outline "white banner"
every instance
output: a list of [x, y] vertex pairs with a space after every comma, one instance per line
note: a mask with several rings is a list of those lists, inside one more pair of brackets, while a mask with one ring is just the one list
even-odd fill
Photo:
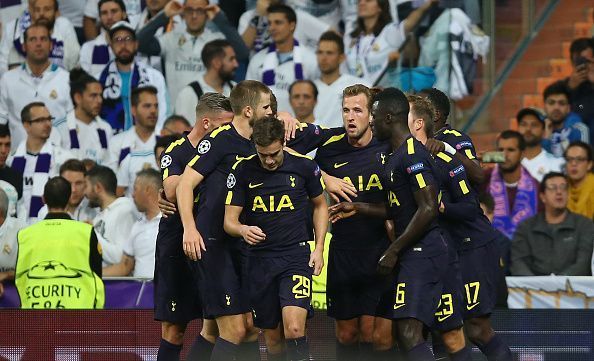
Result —
[[508, 299], [508, 304], [509, 308], [522, 309], [540, 309], [544, 308], [569, 309], [587, 309], [594, 308], [594, 277], [588, 276], [576, 276], [572, 277], [562, 276], [540, 276], [538, 277], [506, 277], [509, 294]]

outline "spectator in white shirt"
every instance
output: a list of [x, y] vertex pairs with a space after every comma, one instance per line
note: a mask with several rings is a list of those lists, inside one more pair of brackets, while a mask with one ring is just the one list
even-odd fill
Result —
[[315, 119], [314, 114], [314, 109], [317, 103], [318, 93], [318, 89], [312, 80], [298, 80], [293, 82], [289, 88], [290, 104], [296, 118], [301, 122], [310, 123], [314, 123]]
[[192, 123], [195, 119], [195, 111], [200, 97], [204, 94], [210, 92], [214, 92], [222, 94], [228, 97], [235, 83], [233, 81], [238, 64], [234, 50], [229, 42], [223, 39], [217, 39], [206, 44], [202, 50], [201, 56], [202, 60], [206, 67], [206, 72], [203, 74], [198, 74], [196, 81], [190, 83], [181, 89], [175, 103], [175, 109], [176, 113], [182, 115]]
[[158, 169], [153, 154], [156, 141], [156, 135], [155, 128], [157, 121], [159, 103], [157, 99], [157, 90], [153, 87], [148, 86], [132, 90], [131, 103], [131, 110], [136, 124], [129, 130], [119, 134], [114, 137], [110, 146], [111, 165], [118, 164], [112, 168], [117, 169], [118, 188], [117, 192], [118, 196], [122, 195], [131, 196], [132, 188], [137, 172], [146, 168], [151, 168]]
[[24, 32], [31, 24], [44, 24], [50, 29], [51, 39], [51, 47], [50, 58], [53, 63], [66, 69], [71, 70], [77, 65], [78, 61], [80, 48], [74, 28], [71, 22], [64, 17], [58, 17], [59, 12], [57, 0], [29, 0], [28, 11], [23, 12], [20, 17], [8, 23], [4, 28], [2, 34], [2, 40], [0, 44], [0, 74], [24, 62], [26, 52], [23, 47], [24, 41]]
[[99, 116], [102, 104], [102, 85], [97, 80], [78, 68], [70, 73], [70, 94], [75, 107], [65, 118], [57, 120], [53, 125], [59, 135], [61, 146], [66, 149], [70, 149], [77, 159], [89, 159], [100, 165], [109, 163], [108, 145], [113, 133], [111, 126]]
[[34, 101], [43, 102], [53, 118], [63, 118], [72, 108], [69, 83], [69, 73], [51, 62], [49, 58], [50, 50], [52, 45], [49, 28], [43, 23], [29, 26], [24, 34], [24, 47], [27, 55], [25, 63], [18, 67], [5, 73], [0, 79], [0, 123], [9, 124], [13, 142], [13, 149], [26, 137], [20, 115], [24, 106]]
[[[85, 37], [87, 40], [96, 38], [99, 34], [97, 22], [101, 22], [101, 15], [99, 9], [104, 1], [96, 0], [86, 0], [86, 5], [83, 14], [83, 28]], [[142, 11], [142, 7], [141, 0], [123, 0], [123, 2], [119, 0], [116, 2], [124, 4], [123, 8], [126, 13], [128, 21], [134, 26], [136, 26], [139, 17]], [[105, 28], [106, 32], [110, 27]]]
[[288, 88], [295, 80], [312, 79], [317, 78], [317, 63], [313, 52], [299, 43], [294, 37], [297, 19], [293, 9], [285, 5], [278, 4], [268, 7], [268, 17], [269, 29], [273, 43], [270, 47], [262, 50], [253, 57], [248, 67], [246, 79], [257, 80], [262, 82], [270, 88], [276, 97], [279, 111], [286, 111], [290, 109]]
[[108, 30], [116, 23], [127, 19], [127, 15], [126, 8], [122, 0], [101, 0], [97, 3], [99, 15], [101, 33], [82, 45], [80, 56], [80, 65], [83, 70], [96, 77], [101, 73], [107, 63], [115, 58], [114, 54], [109, 45], [109, 37]]
[[[84, 163], [77, 159], [68, 159], [60, 168], [60, 176], [67, 180], [71, 186], [71, 192], [69, 200], [65, 210], [70, 216], [74, 220], [91, 224], [98, 213], [98, 209], [89, 206], [89, 201], [85, 196], [85, 186], [86, 188], [85, 177], [86, 169]], [[48, 208], [45, 204], [40, 211], [38, 217], [40, 219], [44, 219], [48, 213]]]
[[117, 180], [113, 171], [107, 167], [101, 166], [96, 166], [87, 172], [85, 179], [86, 183], [85, 194], [89, 201], [90, 207], [100, 207], [101, 211], [93, 221], [93, 225], [103, 252], [103, 266], [120, 263], [124, 245], [129, 237], [133, 224], [137, 221], [136, 208], [131, 200], [126, 197], [116, 197]]
[[340, 70], [341, 65], [345, 60], [343, 37], [334, 32], [330, 31], [323, 34], [320, 38], [316, 54], [320, 73], [320, 78], [313, 80], [319, 92], [317, 105], [314, 110], [314, 116], [317, 124], [330, 128], [343, 126], [342, 113], [342, 108], [343, 90], [347, 87], [357, 84], [370, 85], [367, 81], [349, 74], [342, 74]]
[[17, 235], [18, 231], [25, 226], [21, 221], [8, 215], [9, 205], [9, 201], [5, 192], [0, 189], [0, 298], [3, 294], [3, 287], [2, 282], [6, 280], [13, 280], [18, 250]]
[[21, 112], [21, 117], [27, 136], [18, 146], [7, 162], [13, 169], [23, 175], [23, 194], [21, 201], [26, 214], [25, 218], [28, 224], [32, 224], [38, 220], [38, 214], [43, 205], [43, 188], [50, 177], [57, 176], [60, 166], [67, 160], [74, 157], [71, 153], [54, 144], [49, 140], [52, 127], [51, 125], [53, 118], [43, 102], [32, 102], [24, 107]]
[[551, 172], [561, 172], [564, 164], [564, 159], [553, 155], [542, 148], [542, 141], [545, 128], [545, 116], [536, 110], [531, 108], [524, 108], [518, 112], [516, 117], [518, 124], [518, 131], [524, 138], [526, 147], [523, 153], [523, 158], [521, 163], [538, 182], [542, 182], [543, 176]]
[[132, 276], [138, 278], [153, 278], [155, 263], [155, 255], [156, 241], [161, 215], [158, 204], [158, 197], [159, 191], [162, 186], [161, 176], [159, 171], [152, 169], [146, 169], [138, 172], [134, 185], [133, 199], [138, 211], [142, 213], [141, 218], [133, 225], [132, 230], [128, 239], [124, 246], [122, 260], [117, 264], [103, 268], [103, 276]]

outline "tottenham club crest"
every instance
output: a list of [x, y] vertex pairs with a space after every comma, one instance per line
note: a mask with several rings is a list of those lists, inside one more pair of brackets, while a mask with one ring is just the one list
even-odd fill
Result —
[[172, 163], [172, 159], [171, 156], [167, 155], [164, 155], [161, 159], [161, 169], [165, 169], [166, 168]]
[[203, 154], [207, 153], [210, 149], [211, 148], [211, 144], [209, 140], [206, 139], [202, 141], [198, 144], [197, 150], [199, 154]]
[[229, 189], [233, 188], [236, 183], [236, 179], [234, 175], [231, 172], [228, 176], [227, 181], [227, 186]]

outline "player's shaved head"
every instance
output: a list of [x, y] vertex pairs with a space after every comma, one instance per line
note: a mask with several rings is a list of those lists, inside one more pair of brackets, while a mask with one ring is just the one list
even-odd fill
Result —
[[209, 92], [202, 95], [199, 100], [198, 104], [196, 107], [196, 114], [197, 118], [205, 117], [211, 114], [221, 112], [233, 112], [230, 99], [219, 93]]
[[252, 139], [256, 145], [266, 147], [277, 141], [278, 141], [282, 144], [284, 143], [285, 131], [283, 122], [273, 116], [266, 116], [266, 117], [259, 119], [254, 123], [253, 128]]
[[263, 94], [271, 94], [271, 90], [261, 82], [253, 80], [244, 80], [236, 85], [232, 90], [229, 98], [234, 115], [242, 115], [244, 109], [249, 106], [254, 110], [257, 108]]

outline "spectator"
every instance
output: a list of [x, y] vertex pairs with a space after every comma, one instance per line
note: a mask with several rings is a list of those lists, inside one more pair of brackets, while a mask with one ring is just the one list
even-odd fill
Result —
[[566, 172], [569, 183], [569, 190], [568, 209], [572, 212], [579, 214], [588, 218], [594, 221], [594, 174], [592, 174], [593, 159], [591, 146], [583, 142], [572, 142], [565, 152], [566, 168]]
[[524, 108], [518, 112], [516, 117], [518, 124], [518, 131], [523, 137], [527, 148], [523, 151], [522, 165], [539, 183], [546, 174], [553, 171], [561, 172], [564, 162], [562, 158], [554, 156], [542, 148], [542, 140], [545, 129], [545, 120], [543, 115], [535, 109], [529, 108]]
[[27, 135], [26, 139], [19, 144], [15, 152], [7, 162], [14, 170], [23, 175], [23, 194], [21, 200], [24, 208], [25, 218], [29, 225], [38, 220], [38, 214], [43, 205], [42, 196], [43, 187], [50, 177], [58, 175], [59, 168], [65, 161], [73, 157], [71, 153], [53, 144], [49, 140], [53, 118], [44, 103], [34, 102], [25, 106], [21, 112], [21, 118]]
[[505, 154], [505, 159], [503, 163], [495, 165], [492, 169], [487, 169], [485, 173], [487, 180], [484, 186], [494, 199], [495, 208], [492, 222], [493, 226], [507, 237], [511, 239], [519, 222], [536, 214], [539, 208], [538, 195], [538, 183], [520, 163], [526, 146], [521, 134], [512, 130], [506, 130], [501, 133], [497, 140], [497, 149]]
[[[202, 50], [201, 55], [202, 61], [206, 68], [206, 73], [197, 75], [197, 79], [182, 88], [177, 97], [175, 105], [175, 111], [185, 117], [192, 122], [195, 120], [195, 109], [199, 99], [204, 93], [213, 92], [220, 93], [228, 97], [235, 84], [232, 80], [235, 76], [235, 72], [238, 67], [238, 63], [233, 49], [228, 41], [222, 39], [218, 39], [207, 43]], [[195, 76], [190, 77], [195, 79]]]
[[97, 237], [91, 225], [81, 222], [71, 220], [65, 209], [70, 196], [70, 183], [61, 177], [56, 177], [49, 180], [44, 186], [43, 197], [49, 209], [48, 216], [43, 220], [20, 231], [18, 235], [18, 252], [15, 283], [20, 297], [22, 308], [72, 309], [103, 308], [105, 298], [104, 287], [101, 277], [101, 253]]
[[[60, 176], [68, 181], [71, 186], [71, 191], [69, 200], [65, 210], [73, 220], [84, 222], [90, 224], [96, 216], [98, 212], [97, 208], [91, 207], [90, 208], [88, 199], [85, 196], [85, 179], [86, 169], [84, 163], [77, 159], [68, 159], [60, 168]], [[38, 217], [43, 220], [48, 213], [48, 208], [47, 204], [40, 210]]]
[[571, 97], [569, 89], [564, 82], [560, 81], [548, 86], [544, 91], [543, 96], [545, 105], [544, 106], [547, 119], [545, 121], [545, 131], [543, 143], [543, 148], [558, 157], [562, 157], [565, 150], [570, 142], [579, 140], [587, 142], [589, 140], [588, 129], [580, 120], [576, 120], [574, 113], [571, 121], [569, 117], [571, 109]]
[[186, 118], [182, 116], [174, 114], [168, 117], [165, 121], [162, 128], [160, 133], [160, 137], [172, 135], [180, 135], [185, 132], [190, 131], [192, 127]]
[[85, 6], [85, 1], [75, 0], [58, 0], [59, 5], [60, 15], [68, 19], [72, 24], [74, 28], [77, 38], [78, 44], [83, 44], [85, 40], [84, 36], [83, 27], [83, 14]]
[[99, 117], [103, 101], [102, 96], [102, 85], [97, 80], [78, 68], [70, 72], [70, 97], [76, 109], [67, 114], [65, 118], [55, 121], [53, 125], [59, 135], [61, 146], [66, 149], [70, 149], [78, 160], [89, 159], [100, 165], [104, 165], [109, 162], [108, 145], [113, 133], [111, 126], [105, 121]]
[[[267, 9], [271, 6], [281, 4], [281, 0], [258, 0], [256, 8], [245, 12], [240, 18], [238, 27], [238, 31], [248, 48], [252, 50], [254, 54], [270, 46], [273, 42], [271, 35]], [[294, 32], [294, 37], [301, 45], [313, 50], [316, 46], [318, 41], [319, 35], [329, 30], [331, 25], [326, 22], [298, 9], [295, 10], [296, 22], [296, 26]]]
[[0, 123], [9, 124], [13, 142], [13, 147], [17, 146], [25, 137], [25, 132], [20, 116], [22, 108], [31, 102], [38, 101], [45, 103], [52, 116], [56, 118], [63, 118], [72, 109], [72, 105], [69, 94], [70, 90], [68, 82], [69, 78], [68, 72], [51, 63], [49, 56], [52, 45], [48, 28], [45, 24], [37, 24], [29, 27], [24, 33], [24, 48], [27, 54], [25, 64], [4, 74], [0, 80]]
[[2, 297], [3, 291], [2, 281], [14, 279], [14, 274], [18, 251], [17, 234], [20, 229], [24, 227], [24, 224], [16, 218], [10, 216], [8, 212], [9, 211], [10, 203], [6, 193], [0, 189], [0, 274], [0, 297]]
[[358, 15], [355, 28], [351, 33], [345, 34], [345, 44], [348, 48], [346, 54], [348, 70], [353, 75], [364, 78], [369, 83], [374, 85], [378, 82], [381, 75], [390, 62], [396, 61], [399, 56], [398, 50], [404, 42], [407, 34], [415, 27], [435, 1], [428, 1], [414, 11], [402, 22], [393, 22], [390, 13], [388, 0], [370, 0], [358, 2]]
[[18, 217], [17, 208], [17, 203], [20, 198], [21, 200], [23, 189], [23, 179], [22, 174], [8, 166], [7, 165], [7, 160], [10, 154], [11, 142], [11, 136], [9, 128], [7, 124], [2, 124], [0, 127], [0, 189], [2, 189], [9, 200], [9, 209], [8, 214], [12, 217]]
[[134, 223], [128, 239], [124, 246], [122, 259], [118, 264], [112, 265], [103, 269], [103, 276], [130, 276], [140, 278], [153, 278], [155, 265], [155, 255], [156, 241], [161, 215], [158, 204], [158, 197], [159, 191], [162, 186], [161, 175], [159, 171], [152, 169], [146, 169], [138, 172], [134, 185], [133, 199], [138, 211], [142, 213], [141, 219]]
[[539, 276], [552, 274], [570, 276], [591, 276], [591, 263], [593, 248], [594, 225], [591, 220], [567, 210], [568, 192], [568, 182], [564, 175], [556, 172], [545, 175], [541, 184], [539, 196], [544, 204], [544, 211], [532, 217], [525, 220], [519, 225], [512, 242], [512, 254], [511, 273], [515, 276]]
[[[201, 58], [202, 50], [206, 43], [214, 40], [227, 38], [235, 53], [240, 61], [247, 62], [249, 55], [249, 51], [243, 42], [237, 31], [229, 22], [225, 15], [217, 5], [208, 5], [208, 0], [186, 0], [185, 6], [176, 1], [171, 1], [165, 6], [164, 11], [152, 20], [138, 32], [139, 44], [139, 51], [151, 55], [159, 55], [165, 58], [165, 72], [168, 86], [172, 99], [176, 99], [182, 88], [188, 84], [190, 79], [195, 79], [197, 74], [202, 74], [207, 70]], [[181, 13], [185, 24], [185, 31], [178, 30], [166, 33], [159, 37], [155, 37], [155, 32], [159, 26], [165, 25], [168, 18]], [[214, 32], [205, 26], [209, 18], [222, 32]]]
[[142, 62], [139, 62], [136, 55], [138, 46], [134, 30], [129, 23], [122, 21], [113, 25], [109, 32], [112, 50], [115, 55], [115, 60], [109, 62], [100, 74], [99, 79], [103, 87], [103, 104], [101, 112], [101, 118], [105, 119], [116, 132], [130, 129], [133, 125], [133, 116], [130, 109], [130, 97], [133, 90], [140, 87], [152, 86], [159, 90], [158, 95], [159, 110], [157, 128], [160, 130], [164, 121], [168, 114], [168, 95], [164, 77], [160, 72]]
[[86, 41], [82, 46], [80, 56], [80, 65], [83, 70], [97, 78], [109, 61], [113, 60], [115, 56], [109, 45], [109, 29], [116, 23], [127, 19], [126, 7], [122, 0], [100, 0], [97, 5], [97, 1], [89, 0], [89, 3], [94, 2], [98, 9], [99, 19], [101, 31], [99, 35], [89, 38], [94, 40]]
[[362, 84], [367, 86], [371, 85], [363, 79], [347, 74], [342, 74], [340, 68], [345, 59], [343, 38], [334, 32], [330, 31], [323, 34], [320, 38], [316, 54], [318, 65], [321, 75], [314, 82], [319, 91], [318, 100], [319, 105], [314, 108], [314, 117], [319, 125], [330, 127], [338, 127], [343, 126], [342, 119], [342, 105], [343, 91], [346, 87], [357, 84]]
[[[97, 21], [101, 22], [101, 13], [100, 9], [105, 1], [95, 0], [86, 0], [86, 5], [84, 10], [83, 23], [83, 27], [86, 40], [94, 39], [100, 35], [97, 26]], [[143, 10], [142, 7], [141, 0], [123, 0], [124, 7], [123, 8], [127, 16], [123, 20], [127, 19], [130, 24], [134, 26], [138, 23], [138, 19]], [[101, 32], [108, 32], [111, 26], [109, 26], [101, 30]]]
[[570, 57], [573, 69], [571, 76], [565, 80], [570, 89], [572, 101], [572, 111], [578, 114], [589, 128], [590, 132], [589, 144], [594, 144], [594, 102], [591, 101], [594, 97], [594, 39], [590, 38], [579, 38], [572, 42], [570, 48]]
[[130, 234], [132, 227], [136, 220], [136, 209], [132, 201], [126, 197], [116, 197], [116, 192], [117, 182], [115, 174], [111, 169], [103, 166], [96, 166], [86, 173], [85, 182], [86, 182], [85, 193], [91, 207], [99, 207], [101, 211], [93, 221], [93, 225], [97, 233], [99, 241], [103, 250], [103, 266], [120, 263], [124, 245]]
[[297, 80], [290, 85], [289, 90], [289, 94], [290, 104], [296, 118], [301, 122], [310, 123], [314, 123], [314, 109], [317, 103], [318, 93], [318, 89], [312, 80]]
[[49, 45], [49, 58], [52, 63], [68, 70], [74, 69], [78, 62], [80, 48], [73, 25], [69, 20], [63, 17], [58, 17], [59, 12], [57, 0], [29, 0], [28, 10], [23, 12], [19, 18], [17, 18], [6, 24], [2, 33], [2, 39], [0, 45], [0, 75], [14, 67], [20, 65], [24, 62], [28, 52], [25, 46], [26, 41], [25, 36], [26, 29], [33, 24], [38, 25], [45, 25], [49, 30], [50, 37], [48, 37]]
[[268, 19], [270, 32], [273, 44], [257, 53], [252, 59], [248, 67], [246, 78], [261, 81], [271, 89], [276, 96], [279, 110], [285, 111], [290, 109], [288, 88], [295, 80], [316, 79], [317, 66], [313, 52], [299, 43], [294, 37], [296, 22], [296, 15], [292, 8], [281, 4], [268, 6]]
[[289, 6], [290, 6], [295, 10], [299, 18], [299, 12], [303, 12], [311, 16], [325, 24], [327, 24], [334, 29], [338, 29], [341, 21], [341, 16], [344, 12], [344, 5], [340, 4], [345, 0], [327, 0], [323, 1], [315, 0], [285, 0], [284, 3]]
[[137, 172], [145, 168], [153, 168], [158, 169], [154, 161], [153, 153], [157, 135], [155, 128], [157, 120], [158, 109], [157, 90], [153, 87], [149, 87], [133, 89], [131, 100], [132, 112], [135, 122], [134, 126], [130, 129], [115, 136], [112, 141], [110, 146], [111, 162], [112, 169], [117, 169], [118, 183], [118, 196], [124, 195], [131, 196], [132, 187]]

